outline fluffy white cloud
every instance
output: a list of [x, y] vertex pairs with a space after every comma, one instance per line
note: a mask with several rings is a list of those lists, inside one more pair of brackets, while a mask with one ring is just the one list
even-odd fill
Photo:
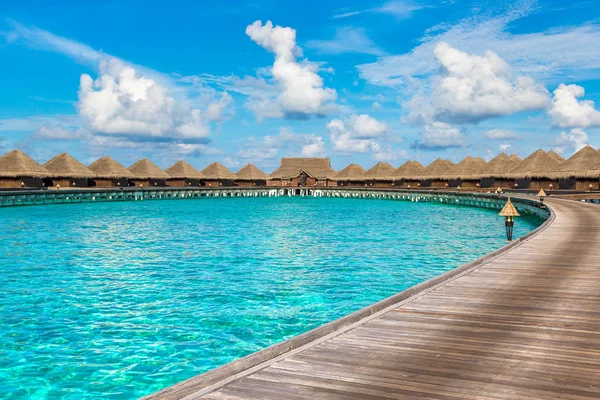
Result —
[[555, 146], [554, 150], [562, 154], [569, 150], [575, 153], [580, 150], [588, 144], [588, 135], [584, 130], [579, 128], [574, 128], [569, 133], [561, 132], [559, 136], [555, 141]]
[[484, 135], [486, 139], [493, 140], [512, 140], [517, 139], [517, 135], [514, 131], [510, 130], [502, 129], [494, 129], [486, 131]]
[[327, 54], [358, 53], [380, 56], [385, 54], [367, 35], [364, 28], [344, 27], [337, 30], [333, 40], [314, 40], [310, 41], [305, 45], [308, 47]]
[[142, 136], [195, 139], [208, 137], [209, 131], [208, 127], [201, 118], [200, 110], [191, 108], [185, 101], [178, 101], [162, 86], [152, 79], [138, 75], [135, 69], [116, 59], [100, 61], [100, 77], [94, 81], [88, 74], [81, 75], [78, 108], [81, 116], [85, 118], [92, 131], [104, 134], [132, 136]]
[[353, 113], [347, 120], [334, 119], [328, 123], [327, 128], [330, 134], [330, 139], [334, 150], [341, 153], [365, 153], [371, 151], [376, 152], [380, 150], [380, 146], [376, 139], [388, 134], [390, 130], [386, 124], [373, 118], [366, 114], [357, 115]]
[[434, 150], [458, 147], [465, 147], [467, 140], [466, 135], [459, 129], [443, 122], [432, 122], [431, 124], [425, 125], [421, 134], [420, 140], [411, 144], [412, 149], [413, 148], [428, 150]]
[[443, 42], [437, 45], [435, 49], [435, 55], [441, 67], [441, 76], [434, 80], [431, 96], [435, 119], [451, 122], [476, 122], [487, 118], [503, 116], [523, 111], [542, 109], [548, 104], [548, 94], [546, 89], [541, 85], [535, 83], [531, 77], [519, 76], [512, 80], [509, 71], [508, 64], [494, 53], [489, 51], [483, 56], [471, 55], [456, 49]]
[[226, 92], [224, 92], [218, 100], [209, 103], [205, 111], [204, 116], [206, 120], [211, 121], [223, 121], [226, 116], [226, 112], [230, 109], [230, 105], [233, 104], [233, 97]]
[[507, 7], [497, 7], [474, 8], [475, 14], [467, 17], [455, 24], [443, 24], [430, 28], [420, 40], [418, 45], [406, 53], [381, 57], [374, 63], [363, 64], [358, 66], [361, 77], [371, 84], [386, 86], [397, 86], [409, 83], [412, 77], [421, 77], [436, 73], [438, 67], [433, 50], [440, 41], [446, 42], [469, 53], [479, 53], [490, 50], [497, 54], [509, 63], [517, 75], [527, 75], [547, 83], [557, 83], [569, 76], [575, 75], [589, 79], [600, 76], [600, 54], [595, 50], [600, 40], [600, 25], [596, 24], [573, 26], [564, 25], [543, 31], [515, 34], [511, 32], [510, 26], [514, 21], [527, 16], [536, 10], [535, 2], [521, 1]]
[[336, 108], [332, 103], [338, 98], [335, 90], [324, 87], [322, 78], [318, 75], [319, 65], [305, 60], [298, 62], [297, 57], [301, 56], [301, 51], [296, 45], [296, 31], [289, 27], [274, 26], [269, 20], [263, 25], [261, 21], [256, 21], [246, 28], [246, 34], [255, 42], [265, 49], [275, 54], [275, 61], [270, 71], [279, 91], [275, 97], [270, 96], [268, 92], [257, 94], [250, 101], [257, 105], [252, 107], [259, 118], [274, 117], [306, 118], [312, 115], [324, 115]]
[[578, 98], [584, 96], [585, 92], [583, 87], [576, 85], [570, 85], [560, 84], [554, 92], [552, 101], [552, 105], [548, 112], [554, 123], [559, 127], [566, 128], [578, 127], [582, 128], [600, 126], [600, 112], [594, 108], [594, 102], [589, 100], [583, 100], [579, 101]]
[[259, 139], [252, 137], [244, 144], [243, 148], [236, 153], [236, 157], [248, 161], [256, 161], [279, 158], [281, 155], [286, 156], [296, 157], [300, 156], [305, 157], [317, 157], [326, 155], [325, 143], [322, 137], [312, 134], [294, 133], [290, 127], [283, 127], [278, 135], [267, 135]]

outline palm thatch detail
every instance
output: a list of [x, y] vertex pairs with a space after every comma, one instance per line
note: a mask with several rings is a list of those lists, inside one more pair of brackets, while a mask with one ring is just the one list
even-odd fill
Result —
[[50, 173], [42, 166], [20, 150], [13, 150], [0, 157], [0, 177], [9, 178], [18, 178], [22, 177], [41, 178], [49, 177]]
[[178, 161], [164, 171], [169, 175], [169, 179], [200, 179], [205, 178], [205, 175], [203, 174], [184, 160]]
[[237, 171], [235, 174], [238, 180], [244, 181], [267, 180], [269, 176], [263, 171], [251, 163], [249, 163]]
[[170, 176], [163, 170], [146, 158], [145, 158], [138, 161], [128, 168], [134, 175], [136, 179], [140, 179], [144, 180], [149, 179], [168, 179]]
[[553, 177], [560, 179], [571, 178], [600, 178], [600, 153], [595, 150], [592, 146], [587, 145], [576, 153], [571, 157], [557, 166], [553, 175]]
[[122, 165], [109, 156], [103, 156], [87, 167], [91, 170], [96, 174], [96, 178], [107, 179], [119, 179], [123, 178], [132, 179], [134, 178], [134, 174]]
[[233, 180], [237, 179], [237, 176], [227, 168], [218, 162], [214, 162], [209, 165], [201, 171], [203, 175], [205, 175], [206, 179], [213, 180]]
[[363, 180], [365, 179], [365, 175], [367, 171], [361, 166], [357, 164], [351, 163], [346, 167], [338, 172], [335, 176], [335, 179], [339, 181], [352, 181]]
[[50, 172], [50, 178], [71, 178], [75, 179], [80, 178], [93, 178], [97, 175], [93, 171], [67, 153], [61, 153], [56, 156], [44, 164], [44, 168]]

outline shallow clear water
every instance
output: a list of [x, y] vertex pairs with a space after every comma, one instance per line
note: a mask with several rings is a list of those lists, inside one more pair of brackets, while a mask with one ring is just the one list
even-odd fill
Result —
[[[441, 204], [375, 200], [312, 198], [208, 198], [191, 200], [80, 204], [0, 209], [0, 381], [3, 387], [0, 398], [57, 399], [128, 399], [145, 395], [340, 317], [474, 259], [505, 244], [503, 221], [495, 211]], [[515, 238], [523, 235], [542, 223], [538, 218], [522, 217], [515, 224]]]

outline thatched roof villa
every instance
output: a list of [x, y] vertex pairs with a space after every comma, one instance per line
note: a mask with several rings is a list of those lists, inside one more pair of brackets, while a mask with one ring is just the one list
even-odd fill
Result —
[[235, 186], [235, 181], [237, 178], [237, 176], [227, 168], [221, 164], [217, 162], [213, 162], [201, 171], [205, 176], [204, 180], [207, 186]]
[[420, 181], [420, 187], [427, 187], [442, 188], [446, 187], [446, 182], [440, 178], [455, 165], [454, 163], [449, 160], [445, 159], [438, 158], [426, 166], [419, 177]]
[[558, 182], [554, 175], [555, 170], [561, 162], [557, 156], [544, 151], [545, 150], [539, 149], [524, 159], [506, 174], [508, 178], [515, 179], [516, 187], [522, 189], [529, 188], [533, 188], [537, 189], [542, 188], [558, 187]]
[[331, 167], [330, 158], [282, 158], [280, 166], [270, 174], [268, 184], [270, 186], [336, 186], [335, 179], [336, 172]]
[[481, 173], [480, 188], [487, 188], [499, 187], [504, 188], [512, 188], [515, 180], [508, 178], [508, 173], [522, 161], [516, 154], [508, 155], [503, 152], [488, 162], [486, 166]]
[[576, 153], [570, 158], [560, 164], [556, 167], [553, 177], [559, 179], [559, 188], [563, 189], [588, 190], [591, 184], [593, 189], [599, 190], [600, 168], [600, 153], [595, 150], [592, 146], [587, 145]]
[[365, 185], [365, 178], [366, 170], [361, 166], [357, 164], [351, 163], [346, 167], [338, 172], [334, 177], [337, 182], [337, 186], [349, 186], [360, 187]]
[[449, 187], [459, 187], [457, 186], [473, 188], [477, 186], [481, 177], [482, 171], [486, 168], [487, 164], [486, 161], [479, 157], [474, 158], [470, 156], [467, 156], [457, 164], [448, 170], [441, 178], [447, 180]]
[[564, 162], [565, 160], [565, 158], [561, 156], [561, 155], [557, 153], [553, 150], [549, 150], [551, 151], [548, 151], [548, 155], [557, 160], [560, 162]]
[[87, 167], [96, 174], [93, 185], [100, 187], [110, 187], [112, 186], [125, 187], [129, 186], [129, 179], [134, 179], [134, 174], [122, 165], [109, 156], [103, 156]]
[[381, 187], [391, 187], [394, 180], [392, 175], [395, 171], [394, 167], [388, 163], [384, 162], [379, 162], [376, 164], [365, 173], [365, 180], [368, 186]]
[[149, 187], [166, 186], [166, 180], [170, 177], [167, 173], [159, 167], [146, 158], [144, 158], [131, 165], [128, 169], [133, 173], [134, 177], [131, 181], [132, 186]]
[[43, 187], [43, 179], [48, 177], [50, 174], [45, 168], [20, 150], [13, 150], [0, 157], [0, 187], [5, 188], [38, 188]]
[[95, 173], [80, 162], [67, 153], [61, 153], [56, 156], [44, 164], [44, 168], [50, 172], [50, 176], [44, 180], [46, 186], [61, 187], [65, 188], [74, 187], [88, 187], [96, 176]]
[[252, 164], [253, 163], [249, 163], [238, 170], [235, 174], [237, 176], [236, 183], [240, 186], [266, 186], [267, 182], [269, 178], [267, 174], [259, 168]]
[[395, 186], [411, 187], [415, 187], [420, 186], [420, 181], [419, 177], [422, 175], [425, 168], [422, 164], [417, 161], [408, 160], [403, 164], [399, 167], [392, 173], [392, 178], [396, 181], [392, 184]]
[[181, 160], [176, 162], [164, 171], [170, 176], [167, 178], [166, 182], [168, 186], [180, 187], [195, 186], [201, 186], [205, 175], [203, 174], [184, 160]]

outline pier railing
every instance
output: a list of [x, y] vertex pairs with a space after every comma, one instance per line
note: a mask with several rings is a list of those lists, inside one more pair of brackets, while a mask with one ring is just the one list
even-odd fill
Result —
[[[200, 187], [188, 188], [161, 187], [159, 188], [97, 188], [54, 190], [10, 191], [0, 192], [0, 207], [99, 202], [200, 199], [210, 197], [320, 197], [359, 199], [372, 199], [423, 202], [434, 202], [494, 209], [501, 209], [506, 201], [506, 196], [494, 193], [482, 193], [478, 192], [410, 190], [387, 188], [283, 188], [261, 187], [231, 187], [209, 188]], [[512, 199], [520, 213], [533, 214], [546, 219], [550, 212], [533, 197], [529, 199], [521, 197]]]

